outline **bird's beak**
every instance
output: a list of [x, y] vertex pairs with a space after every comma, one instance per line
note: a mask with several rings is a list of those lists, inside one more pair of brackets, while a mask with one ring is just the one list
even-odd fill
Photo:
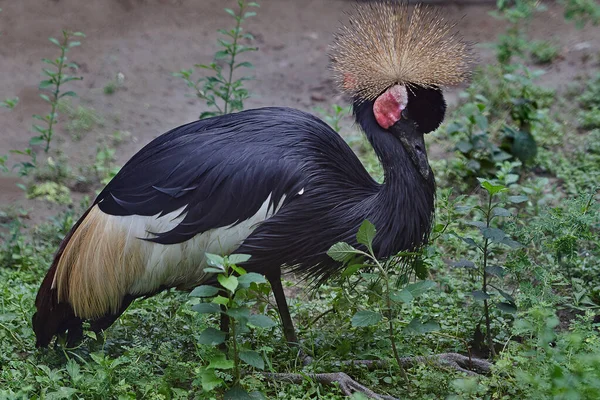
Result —
[[417, 128], [416, 124], [412, 121], [402, 118], [395, 123], [390, 129], [399, 139], [408, 153], [415, 166], [424, 179], [428, 180], [431, 173], [425, 146], [424, 136]]

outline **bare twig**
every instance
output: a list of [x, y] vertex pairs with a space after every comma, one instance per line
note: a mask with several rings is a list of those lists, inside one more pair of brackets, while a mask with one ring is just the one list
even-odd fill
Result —
[[298, 384], [306, 379], [310, 379], [324, 385], [331, 385], [338, 383], [341, 390], [344, 395], [349, 396], [356, 392], [361, 392], [372, 399], [385, 400], [399, 400], [391, 396], [377, 394], [370, 389], [352, 379], [350, 376], [342, 372], [338, 372], [336, 373], [300, 374], [288, 373], [262, 373], [266, 377], [277, 381], [281, 381]]
[[[306, 374], [300, 373], [263, 373], [264, 376], [273, 380], [298, 384], [306, 379], [310, 379], [318, 383], [325, 385], [331, 385], [338, 383], [340, 388], [345, 395], [349, 396], [356, 391], [361, 392], [373, 399], [390, 400], [397, 400], [394, 397], [373, 392], [372, 390], [357, 382], [345, 373], [341, 372], [335, 373], [310, 373]], [[401, 367], [410, 367], [420, 363], [432, 364], [441, 367], [451, 368], [472, 376], [490, 373], [492, 364], [486, 360], [475, 358], [471, 358], [458, 353], [443, 353], [427, 356], [401, 357], [398, 360]], [[378, 368], [384, 368], [389, 366], [389, 362], [382, 360], [349, 360], [347, 361], [341, 361], [335, 364], [339, 366], [364, 366], [371, 370]]]
[[[400, 364], [405, 367], [410, 367], [420, 363], [426, 363], [436, 365], [442, 367], [450, 367], [464, 373], [471, 375], [484, 375], [490, 373], [492, 364], [486, 360], [465, 356], [458, 353], [443, 353], [427, 356], [400, 357]], [[382, 368], [387, 367], [389, 363], [383, 360], [349, 360], [336, 363], [340, 365], [348, 366], [357, 365], [365, 366], [369, 369]]]

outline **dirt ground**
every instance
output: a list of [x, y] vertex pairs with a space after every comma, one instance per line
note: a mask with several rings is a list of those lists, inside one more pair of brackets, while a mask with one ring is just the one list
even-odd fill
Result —
[[[47, 105], [39, 96], [38, 87], [42, 57], [56, 57], [56, 49], [47, 41], [50, 36], [59, 37], [61, 29], [81, 31], [87, 35], [81, 46], [70, 51], [70, 59], [81, 66], [79, 73], [84, 79], [69, 86], [79, 94], [81, 103], [94, 108], [104, 121], [103, 126], [76, 141], [59, 125], [57, 145], [68, 157], [70, 166], [76, 171], [78, 165], [91, 164], [99, 142], [117, 130], [132, 132], [130, 137], [117, 149], [118, 164], [122, 164], [151, 139], [172, 128], [195, 119], [202, 110], [202, 103], [185, 95], [190, 93], [183, 82], [171, 76], [171, 72], [191, 67], [196, 63], [209, 63], [216, 49], [217, 29], [232, 26], [232, 18], [222, 10], [235, 4], [230, 0], [0, 0], [0, 99], [19, 96], [19, 104], [14, 111], [0, 110], [0, 154], [26, 147], [31, 134], [32, 114], [48, 112]], [[328, 72], [327, 47], [343, 13], [352, 3], [346, 0], [261, 0], [257, 16], [248, 20], [245, 29], [255, 35], [259, 52], [247, 53], [246, 59], [255, 65], [255, 80], [247, 84], [253, 96], [245, 103], [249, 108], [274, 105], [294, 107], [310, 111], [345, 101], [337, 94]], [[533, 39], [552, 39], [561, 45], [561, 57], [540, 80], [551, 87], [564, 88], [577, 76], [584, 75], [598, 59], [600, 48], [600, 27], [588, 27], [580, 31], [563, 19], [561, 7], [549, 3], [549, 11], [534, 19], [530, 32]], [[481, 44], [476, 47], [481, 63], [493, 62], [490, 49], [484, 46], [504, 30], [503, 23], [487, 15], [495, 4], [454, 4], [442, 6], [448, 18], [456, 20], [461, 33], [469, 40]], [[1, 177], [0, 182], [0, 207], [22, 199], [23, 193], [16, 187], [17, 177]], [[38, 200], [20, 204], [30, 209], [35, 219], [55, 212], [56, 208]], [[123, 86], [112, 95], [105, 95], [102, 88], [119, 73], [125, 76]], [[451, 105], [456, 100], [457, 88], [446, 92]]]

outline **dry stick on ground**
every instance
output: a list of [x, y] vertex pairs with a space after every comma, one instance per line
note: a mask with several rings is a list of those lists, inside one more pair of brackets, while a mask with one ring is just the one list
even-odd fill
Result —
[[[338, 383], [343, 393], [348, 396], [355, 392], [361, 392], [373, 399], [388, 400], [396, 400], [391, 396], [378, 394], [357, 382], [345, 373], [340, 372], [336, 373], [299, 374], [293, 373], [263, 373], [264, 376], [274, 380], [300, 384], [304, 379], [311, 379], [318, 383], [325, 385], [330, 385]], [[427, 363], [443, 367], [449, 367], [469, 375], [487, 374], [490, 373], [492, 364], [486, 360], [468, 357], [457, 353], [442, 353], [437, 355], [408, 357], [401, 357], [400, 361], [403, 367], [408, 367], [420, 363]], [[338, 363], [341, 365], [363, 365], [372, 368], [386, 367], [388, 363], [381, 360], [354, 360]]]

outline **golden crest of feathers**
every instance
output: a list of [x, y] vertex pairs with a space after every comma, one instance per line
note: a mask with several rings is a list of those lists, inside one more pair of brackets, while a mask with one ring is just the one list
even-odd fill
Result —
[[433, 8], [417, 5], [410, 14], [407, 3], [401, 2], [384, 1], [384, 2], [357, 5], [355, 11], [350, 14], [349, 22], [340, 28], [330, 49], [333, 70], [337, 81], [342, 91], [364, 100], [372, 100], [388, 88], [396, 84], [412, 84], [426, 87], [455, 85], [465, 80], [470, 74], [472, 58], [470, 45], [453, 31], [455, 25], [447, 21]]

